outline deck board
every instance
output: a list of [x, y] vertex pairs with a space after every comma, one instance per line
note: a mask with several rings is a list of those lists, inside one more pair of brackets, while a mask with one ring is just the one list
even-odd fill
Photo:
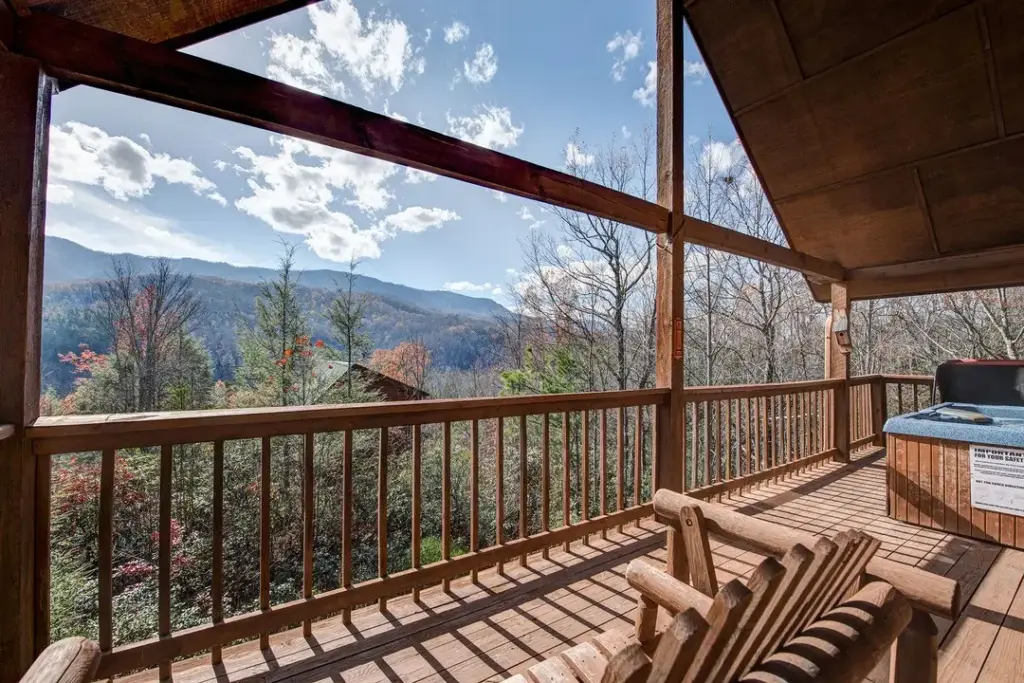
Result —
[[[467, 578], [453, 581], [449, 594], [437, 587], [423, 590], [419, 605], [409, 596], [388, 600], [388, 613], [380, 614], [375, 605], [354, 611], [348, 627], [337, 617], [314, 623], [312, 639], [301, 638], [301, 628], [271, 637], [271, 650], [261, 652], [256, 641], [224, 649], [222, 666], [213, 667], [208, 656], [174, 663], [174, 680], [178, 683], [378, 683], [476, 683], [501, 680], [607, 630], [631, 625], [635, 596], [625, 581], [625, 567], [638, 556], [663, 567], [666, 558], [660, 526], [649, 520], [588, 542], [551, 550], [549, 560], [533, 555], [527, 568], [508, 562], [503, 576], [492, 570], [480, 572], [476, 585]], [[884, 453], [857, 456], [848, 466], [828, 462], [814, 469], [723, 497], [722, 502], [744, 513], [811, 532], [830, 535], [849, 528], [862, 528], [883, 541], [879, 555], [960, 580], [967, 608], [956, 624], [940, 623], [940, 681], [951, 683], [1014, 680], [1024, 661], [1024, 553], [887, 519]], [[763, 557], [752, 550], [712, 541], [712, 550], [720, 583], [750, 574]], [[124, 683], [157, 683], [156, 669], [118, 679]], [[868, 678], [875, 683], [887, 681], [887, 661]]]

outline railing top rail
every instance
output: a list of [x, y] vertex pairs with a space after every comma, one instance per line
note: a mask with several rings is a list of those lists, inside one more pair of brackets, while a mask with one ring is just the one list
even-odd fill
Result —
[[26, 432], [37, 454], [54, 454], [100, 450], [106, 448], [126, 448], [298, 434], [405, 426], [514, 416], [663, 404], [669, 397], [668, 389], [643, 390], [461, 399], [436, 399], [417, 401], [326, 406], [301, 406], [105, 415], [64, 416], [38, 418]]
[[0, 441], [1, 441], [13, 435], [15, 431], [15, 426], [11, 424], [0, 424]]
[[912, 375], [886, 374], [882, 376], [886, 382], [895, 382], [909, 384], [930, 385], [934, 383], [934, 378], [929, 375]]
[[722, 400], [782, 395], [810, 391], [839, 388], [843, 386], [844, 381], [839, 379], [804, 381], [768, 384], [746, 385], [732, 385], [689, 387], [684, 388], [682, 393], [685, 401]]

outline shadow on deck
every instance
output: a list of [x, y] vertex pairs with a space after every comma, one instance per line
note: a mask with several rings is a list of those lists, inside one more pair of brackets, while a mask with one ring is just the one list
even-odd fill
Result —
[[[635, 596], [625, 581], [625, 569], [631, 559], [643, 557], [664, 566], [664, 537], [658, 524], [646, 521], [617, 531], [552, 551], [548, 559], [532, 555], [526, 568], [518, 562], [506, 564], [503, 575], [493, 569], [481, 573], [475, 583], [466, 578], [453, 581], [449, 593], [437, 587], [422, 591], [419, 604], [407, 596], [389, 601], [385, 614], [373, 606], [353, 612], [350, 626], [337, 617], [315, 623], [312, 638], [303, 638], [299, 629], [272, 636], [270, 650], [259, 651], [256, 641], [224, 650], [223, 664], [211, 665], [209, 655], [174, 664], [174, 679], [179, 683], [267, 683], [271, 681], [373, 683], [378, 681], [467, 683], [500, 680], [566, 648], [609, 629], [631, 625]], [[962, 682], [1014, 680], [1024, 665], [1024, 553], [887, 519], [884, 451], [861, 455], [845, 466], [831, 463], [724, 498], [723, 502], [746, 514], [818, 534], [832, 535], [846, 528], [862, 528], [883, 541], [879, 555], [960, 580], [966, 609], [956, 624], [940, 623], [940, 680]], [[714, 542], [713, 551], [720, 582], [749, 575], [763, 557], [750, 550]], [[157, 679], [156, 670], [128, 676], [131, 683], [148, 683]], [[887, 678], [886, 667], [880, 666], [870, 679], [879, 683]]]

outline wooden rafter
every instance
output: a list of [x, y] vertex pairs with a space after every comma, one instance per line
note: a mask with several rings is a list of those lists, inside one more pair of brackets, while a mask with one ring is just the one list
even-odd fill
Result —
[[826, 281], [840, 281], [844, 279], [845, 273], [841, 265], [827, 261], [733, 230], [686, 215], [683, 227], [683, 237], [686, 242], [708, 247], [804, 273], [810, 277]]
[[184, 47], [285, 13], [313, 3], [319, 0], [178, 0], [172, 3], [161, 0], [134, 0], [128, 3], [121, 0], [11, 0], [22, 13], [47, 14], [79, 22], [153, 43], [161, 43], [175, 47]]
[[669, 212], [657, 204], [557, 171], [357, 107], [161, 46], [51, 16], [34, 15], [18, 20], [15, 50], [42, 63], [50, 75], [284, 134], [403, 165], [658, 232], [667, 232]]
[[[859, 278], [848, 283], [849, 298], [859, 300], [994, 288], [1024, 285], [1024, 269], [1018, 264], [957, 269], [948, 268], [943, 270], [903, 276], [892, 276], [874, 279]], [[935, 259], [940, 262], [946, 259]]]

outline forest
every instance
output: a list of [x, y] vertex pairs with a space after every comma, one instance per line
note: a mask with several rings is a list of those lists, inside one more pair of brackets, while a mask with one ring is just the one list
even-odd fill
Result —
[[[333, 366], [359, 361], [441, 398], [650, 388], [654, 383], [655, 276], [658, 245], [653, 235], [611, 221], [552, 208], [549, 229], [532, 231], [522, 245], [523, 265], [513, 284], [513, 305], [478, 334], [492, 349], [467, 363], [441, 362], [425, 337], [411, 334], [383, 348], [367, 334], [376, 299], [354, 289], [355, 263], [334, 291], [320, 290], [314, 306], [294, 265], [294, 247], [284, 247], [278, 272], [252, 287], [252, 316], [216, 324], [232, 327], [231, 374], [218, 371], [215, 353], [195, 333], [209, 312], [195, 279], [163, 261], [144, 271], [115, 261], [107, 278], [95, 284], [88, 307], [63, 311], [86, 321], [93, 335], [55, 360], [75, 378], [69, 385], [52, 384], [42, 398], [43, 411], [50, 415], [349, 403], [381, 400], [353, 377], [338, 378]], [[825, 307], [813, 301], [800, 274], [691, 245], [685, 257], [685, 380], [688, 385], [778, 382], [822, 378]], [[952, 357], [1020, 358], [1024, 348], [1024, 294], [1019, 288], [866, 302], [853, 305], [853, 373], [931, 374], [938, 363]], [[52, 636], [97, 635], [98, 453], [54, 457], [52, 465]], [[118, 450], [115, 470], [114, 645], [155, 635], [159, 449]], [[173, 629], [210, 622], [212, 444], [174, 447], [172, 522]], [[411, 566], [411, 430], [395, 427], [384, 450], [376, 433], [353, 433], [354, 529], [353, 583], [377, 575], [376, 502], [379, 451], [387, 450], [388, 571]], [[786, 238], [739, 147], [708, 140], [694, 141], [686, 176], [687, 213], [783, 245]], [[225, 443], [225, 609], [228, 616], [258, 609], [260, 442], [232, 441]], [[272, 603], [302, 596], [301, 437], [276, 437], [272, 449]], [[518, 534], [518, 498], [508, 494], [502, 519], [496, 519], [496, 483], [502, 481], [506, 493], [518, 490], [519, 463], [494, 467], [496, 444], [516, 454], [522, 428], [530, 432], [526, 474], [534, 482], [540, 467], [541, 419], [485, 421], [480, 426], [481, 547], [493, 542], [498, 527], [508, 539]], [[342, 434], [318, 434], [314, 443], [315, 503], [314, 573], [317, 592], [339, 587]], [[649, 133], [591, 148], [575, 139], [582, 151], [570, 172], [619, 190], [653, 199], [653, 137]], [[440, 559], [441, 426], [423, 428], [421, 562]], [[624, 486], [650, 493], [650, 413], [612, 415], [606, 451], [621, 437], [629, 459]], [[451, 425], [454, 553], [468, 549], [470, 425]], [[572, 515], [580, 514], [581, 426], [579, 416], [555, 416], [547, 424], [551, 451], [568, 453]], [[530, 529], [563, 524], [561, 509], [541, 521], [535, 486], [526, 512]], [[556, 462], [551, 480], [561, 481], [562, 465]]]

